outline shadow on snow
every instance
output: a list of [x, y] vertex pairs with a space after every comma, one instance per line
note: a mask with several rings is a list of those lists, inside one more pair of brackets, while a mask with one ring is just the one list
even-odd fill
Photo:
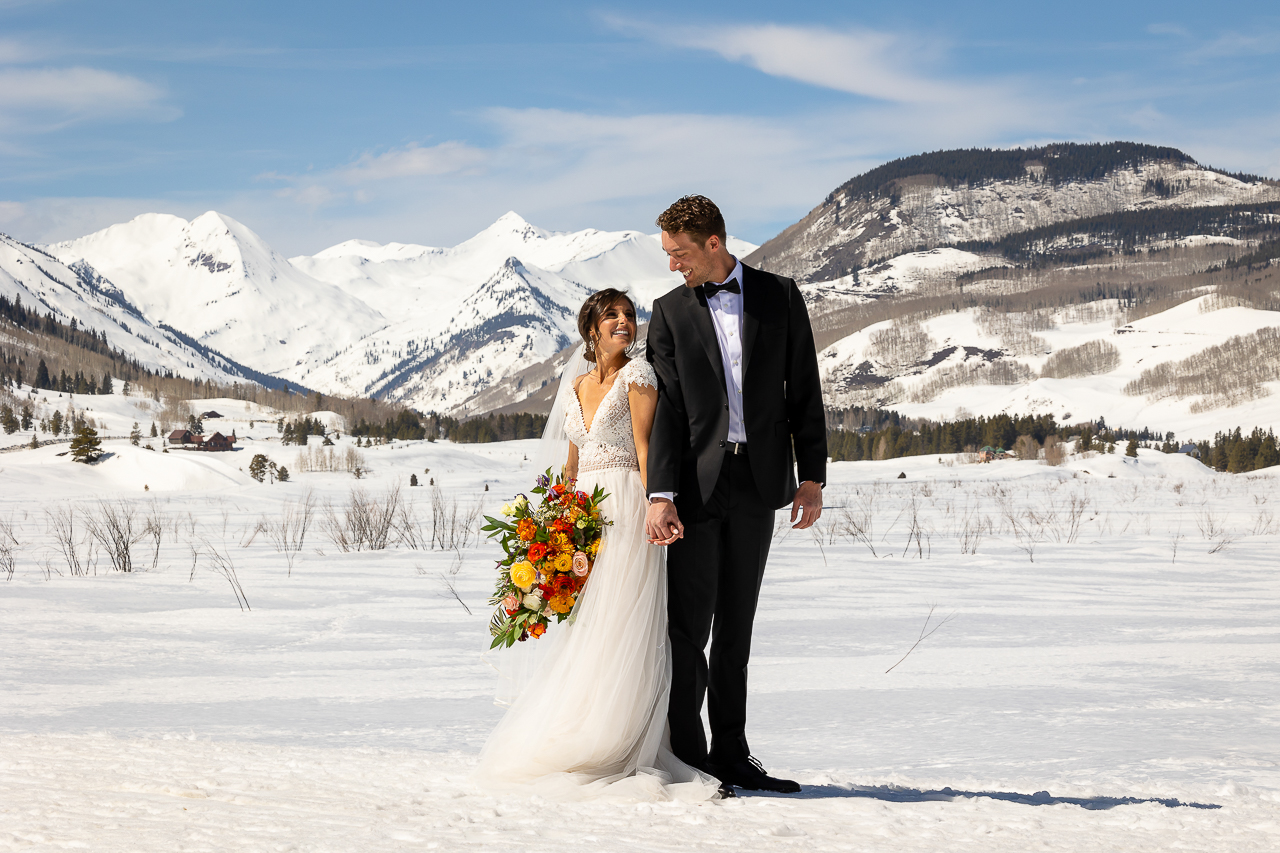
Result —
[[1123, 805], [1155, 803], [1171, 808], [1184, 807], [1203, 809], [1219, 809], [1221, 805], [1190, 802], [1185, 803], [1173, 798], [1147, 798], [1099, 796], [1091, 797], [1054, 796], [1045, 791], [1028, 794], [1013, 792], [983, 791], [958, 791], [948, 787], [938, 790], [925, 790], [896, 786], [867, 786], [805, 785], [799, 794], [777, 794], [766, 792], [738, 791], [739, 796], [758, 796], [794, 799], [863, 798], [901, 803], [939, 801], [949, 802], [961, 797], [972, 798], [981, 797], [1034, 806], [1069, 804], [1092, 810], [1104, 810]]

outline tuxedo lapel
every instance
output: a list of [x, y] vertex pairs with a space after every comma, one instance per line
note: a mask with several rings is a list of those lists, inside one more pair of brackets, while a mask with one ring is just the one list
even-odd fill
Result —
[[743, 327], [742, 331], [743, 359], [742, 375], [744, 384], [751, 361], [759, 325], [759, 312], [764, 302], [760, 287], [762, 283], [753, 275], [754, 269], [743, 265], [742, 297], [743, 301]]
[[705, 352], [719, 380], [721, 388], [727, 389], [722, 358], [714, 326], [705, 296], [700, 288], [690, 288], [686, 294], [689, 301], [689, 308], [696, 331]]

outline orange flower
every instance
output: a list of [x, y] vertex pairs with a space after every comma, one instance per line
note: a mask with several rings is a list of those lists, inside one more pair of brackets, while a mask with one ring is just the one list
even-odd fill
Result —
[[573, 608], [574, 602], [572, 595], [565, 593], [558, 593], [552, 596], [548, 603], [554, 612], [560, 614], [568, 613]]
[[549, 549], [547, 545], [543, 543], [534, 543], [529, 546], [527, 558], [531, 563], [538, 563], [545, 558]]
[[540, 623], [536, 623], [529, 628], [529, 633], [535, 638], [539, 638], [546, 632], [546, 626]]
[[537, 525], [530, 519], [521, 519], [517, 525], [517, 534], [522, 541], [532, 541], [536, 535], [537, 529]]
[[558, 531], [552, 534], [551, 539], [551, 546], [558, 550], [562, 550], [572, 545], [566, 532]]

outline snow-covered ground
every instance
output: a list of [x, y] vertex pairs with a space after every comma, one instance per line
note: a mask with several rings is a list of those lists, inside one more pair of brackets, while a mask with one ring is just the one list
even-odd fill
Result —
[[[1059, 469], [1025, 461], [979, 465], [934, 457], [833, 465], [818, 534], [779, 530], [762, 594], [751, 673], [750, 740], [767, 767], [805, 784], [799, 796], [746, 796], [722, 803], [550, 803], [536, 796], [495, 796], [473, 787], [466, 777], [500, 710], [491, 703], [493, 673], [486, 661], [493, 547], [473, 540], [452, 550], [407, 547], [343, 554], [325, 530], [326, 503], [340, 512], [356, 488], [378, 498], [396, 484], [429, 537], [433, 479], [444, 502], [489, 512], [530, 482], [534, 441], [481, 445], [405, 442], [364, 449], [370, 476], [295, 472], [290, 483], [258, 484], [239, 470], [258, 451], [294, 470], [297, 451], [263, 438], [232, 454], [161, 454], [108, 441], [112, 456], [92, 469], [73, 464], [58, 445], [0, 455], [0, 521], [15, 537], [13, 579], [0, 581], [0, 850], [645, 850], [736, 849], [859, 850], [1276, 850], [1280, 845], [1280, 582], [1273, 567], [1280, 531], [1274, 474], [1221, 476], [1182, 456], [1077, 455]], [[80, 526], [107, 501], [127, 501], [161, 530], [158, 555], [150, 534], [133, 546], [139, 572], [115, 574], [99, 553], [95, 573], [73, 577], [51, 534], [51, 516], [76, 506]], [[272, 529], [311, 492], [319, 508], [293, 565], [273, 544]], [[230, 564], [251, 610], [241, 610], [225, 567]]]

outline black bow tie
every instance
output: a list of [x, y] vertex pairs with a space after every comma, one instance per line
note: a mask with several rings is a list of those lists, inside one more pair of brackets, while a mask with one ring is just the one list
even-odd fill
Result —
[[706, 298], [712, 297], [721, 292], [727, 292], [737, 294], [741, 294], [741, 289], [736, 279], [732, 279], [723, 284], [711, 282], [707, 282], [702, 285]]

